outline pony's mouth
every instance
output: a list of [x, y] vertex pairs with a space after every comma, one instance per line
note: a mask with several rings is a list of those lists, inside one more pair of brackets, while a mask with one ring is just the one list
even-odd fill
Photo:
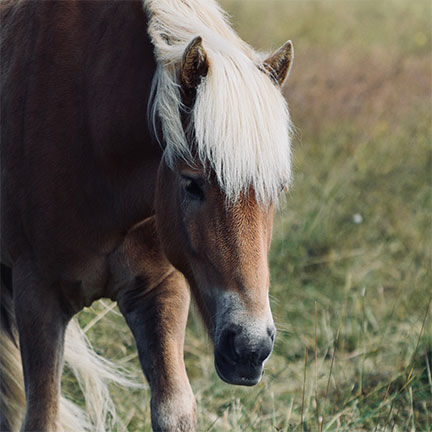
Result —
[[215, 368], [219, 377], [226, 383], [235, 385], [252, 386], [256, 385], [261, 379], [263, 372], [263, 365], [255, 365], [239, 363], [228, 360], [223, 355], [215, 353]]

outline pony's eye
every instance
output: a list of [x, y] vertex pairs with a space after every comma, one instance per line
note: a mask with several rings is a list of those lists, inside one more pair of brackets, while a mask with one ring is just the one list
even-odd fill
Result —
[[184, 188], [190, 198], [197, 200], [204, 200], [204, 194], [203, 190], [197, 180], [194, 179], [190, 177], [183, 177], [184, 181]]
[[285, 192], [287, 192], [289, 189], [287, 184], [283, 184], [282, 186], [281, 184], [280, 193]]

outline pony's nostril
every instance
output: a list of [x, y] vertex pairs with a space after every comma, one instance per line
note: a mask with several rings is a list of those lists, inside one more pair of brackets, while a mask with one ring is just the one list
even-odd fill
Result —
[[267, 333], [269, 337], [270, 337], [272, 341], [274, 341], [276, 333], [276, 329], [274, 325], [272, 325], [267, 328]]
[[268, 358], [272, 351], [273, 347], [273, 343], [275, 335], [275, 331], [274, 327], [269, 327], [267, 330], [267, 335], [262, 338], [258, 339], [251, 337], [247, 337], [247, 334], [241, 332], [241, 329], [236, 331], [232, 328], [223, 330], [219, 339], [218, 348], [218, 352], [225, 360], [227, 362], [233, 365], [240, 363], [246, 365], [259, 366]]
[[235, 342], [236, 332], [232, 330], [224, 330], [221, 336], [219, 346], [222, 352], [224, 353], [225, 357], [227, 357], [233, 360], [237, 360], [239, 355], [235, 345]]
[[274, 333], [273, 334], [273, 338], [270, 338], [263, 342], [257, 356], [258, 360], [260, 363], [267, 359], [270, 355], [273, 347]]

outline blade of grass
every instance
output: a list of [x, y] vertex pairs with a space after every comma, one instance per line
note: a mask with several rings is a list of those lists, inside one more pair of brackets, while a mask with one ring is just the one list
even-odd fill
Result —
[[321, 432], [322, 422], [320, 419], [321, 418], [319, 414], [320, 410], [319, 411], [318, 392], [318, 364], [317, 329], [317, 303], [315, 300], [314, 310], [315, 314], [314, 331], [314, 357], [315, 355], [314, 361], [315, 371], [314, 369], [315, 375], [315, 379], [314, 383], [315, 389], [315, 400], [316, 416], [318, 431]]
[[303, 432], [304, 422], [304, 412], [305, 392], [306, 380], [307, 370], [307, 366], [308, 354], [307, 347], [305, 347], [304, 364], [304, 374], [303, 378], [302, 395], [301, 414], [301, 432]]

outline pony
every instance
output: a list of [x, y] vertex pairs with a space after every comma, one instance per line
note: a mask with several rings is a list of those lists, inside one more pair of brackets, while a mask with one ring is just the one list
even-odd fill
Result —
[[[230, 384], [253, 386], [261, 379], [263, 367], [273, 348], [275, 329], [269, 303], [269, 274], [267, 256], [270, 245], [274, 210], [281, 190], [291, 182], [291, 124], [287, 104], [280, 90], [292, 67], [293, 49], [290, 40], [271, 55], [258, 54], [234, 32], [215, 0], [67, 1], [4, 0], [1, 4], [1, 155], [2, 171], [1, 212], [2, 286], [1, 298], [2, 382], [1, 429], [30, 431], [103, 430], [106, 413], [114, 413], [100, 377], [126, 382], [112, 365], [95, 355], [72, 317], [100, 297], [115, 300], [135, 338], [141, 365], [151, 389], [151, 418], [154, 431], [194, 431], [196, 424], [196, 405], [183, 361], [183, 345], [190, 298], [194, 298], [214, 346], [215, 368], [220, 378]], [[60, 381], [65, 358], [83, 378], [93, 412], [86, 419], [61, 396]], [[24, 382], [20, 382], [20, 361]]]

